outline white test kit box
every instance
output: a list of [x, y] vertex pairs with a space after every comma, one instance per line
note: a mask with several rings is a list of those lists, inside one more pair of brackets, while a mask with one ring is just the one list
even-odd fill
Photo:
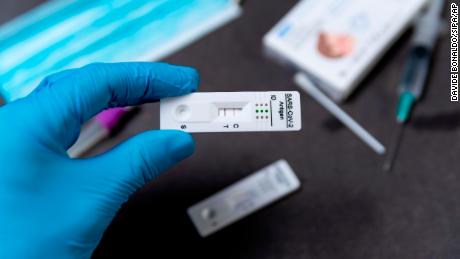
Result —
[[269, 55], [304, 72], [329, 95], [336, 101], [342, 101], [347, 98], [352, 91], [384, 53], [409, 25], [425, 4], [427, 0], [302, 0], [276, 25], [266, 34], [263, 40], [264, 47]]

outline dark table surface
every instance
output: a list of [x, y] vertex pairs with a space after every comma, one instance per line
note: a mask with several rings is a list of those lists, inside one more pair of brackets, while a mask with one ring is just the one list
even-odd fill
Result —
[[[383, 157], [378, 156], [307, 95], [301, 93], [303, 129], [297, 133], [263, 133], [195, 134], [197, 150], [195, 154], [137, 193], [122, 209], [105, 234], [94, 254], [95, 258], [113, 257], [125, 253], [138, 257], [157, 258], [431, 258], [460, 258], [460, 161], [460, 105], [450, 102], [449, 73], [449, 37], [445, 35], [435, 53], [428, 87], [423, 100], [415, 109], [412, 120], [405, 133], [396, 165], [391, 173], [382, 172]], [[298, 90], [291, 80], [293, 72], [265, 58], [261, 50], [261, 38], [297, 1], [249, 0], [244, 7], [244, 13], [241, 18], [168, 58], [168, 62], [193, 66], [200, 70], [202, 81], [199, 91], [229, 91]], [[302, 181], [302, 188], [299, 192], [205, 239], [199, 237], [186, 213], [186, 208], [230, 184], [280, 158], [286, 158]], [[409, 45], [409, 31], [390, 50], [343, 107], [352, 116], [388, 147], [396, 128], [395, 122], [396, 89]], [[89, 155], [104, 151], [138, 132], [158, 127], [158, 104], [146, 104], [119, 134], [95, 147]], [[41, 0], [3, 0], [0, 6], [0, 22], [4, 22], [42, 2]]]

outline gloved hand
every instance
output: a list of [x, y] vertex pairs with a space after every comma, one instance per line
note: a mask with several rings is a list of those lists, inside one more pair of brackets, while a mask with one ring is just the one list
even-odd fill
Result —
[[177, 131], [151, 131], [140, 134], [100, 156], [86, 159], [70, 159], [65, 152], [76, 140], [80, 130], [80, 125], [102, 110], [111, 107], [136, 105], [166, 97], [186, 94], [196, 90], [199, 80], [197, 73], [194, 69], [159, 63], [120, 63], [116, 64], [94, 64], [78, 69], [67, 70], [50, 76], [43, 80], [37, 89], [27, 97], [0, 108], [0, 258], [89, 258], [100, 240], [104, 231], [124, 202], [139, 188], [173, 165], [192, 154], [195, 143], [189, 134]]

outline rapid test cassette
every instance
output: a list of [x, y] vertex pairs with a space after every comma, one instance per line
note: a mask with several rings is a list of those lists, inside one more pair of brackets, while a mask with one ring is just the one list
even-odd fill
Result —
[[252, 213], [276, 201], [300, 188], [300, 182], [291, 168], [285, 160], [278, 160], [278, 161], [237, 182], [212, 196], [188, 208], [188, 214], [195, 226], [201, 236], [205, 237], [227, 226]]
[[261, 131], [297, 131], [301, 129], [301, 117], [300, 96], [297, 91], [268, 91], [264, 92], [211, 92], [193, 93], [185, 96], [162, 99], [160, 103], [160, 129], [176, 129], [188, 132], [238, 132]]

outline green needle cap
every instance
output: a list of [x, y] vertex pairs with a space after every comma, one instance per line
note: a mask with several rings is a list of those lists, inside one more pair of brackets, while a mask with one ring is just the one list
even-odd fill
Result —
[[411, 110], [412, 107], [415, 101], [415, 97], [409, 92], [405, 92], [400, 96], [397, 111], [397, 121], [401, 123], [406, 122], [409, 117]]

